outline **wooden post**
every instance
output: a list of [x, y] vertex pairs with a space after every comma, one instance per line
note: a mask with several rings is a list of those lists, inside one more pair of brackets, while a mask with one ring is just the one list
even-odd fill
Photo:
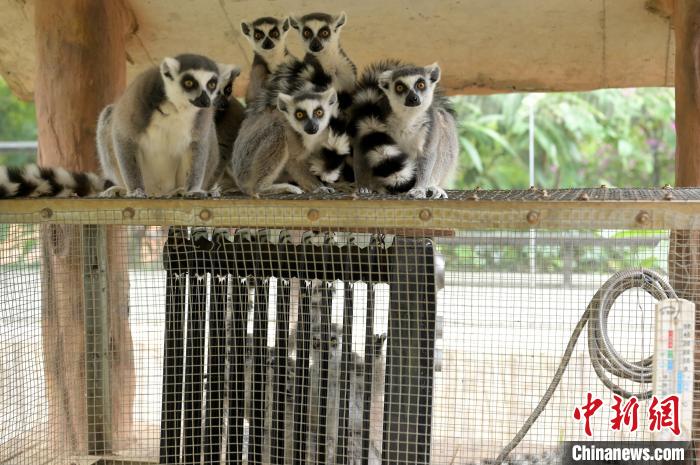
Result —
[[[677, 145], [676, 154], [676, 185], [680, 187], [700, 186], [700, 3], [696, 0], [676, 0], [672, 15], [675, 37], [676, 53], [675, 66], [676, 112]], [[680, 297], [694, 302], [700, 310], [700, 230], [678, 230], [672, 231], [669, 258], [669, 274], [671, 283]], [[693, 440], [696, 448], [700, 439], [700, 345], [696, 344], [695, 363], [695, 380], [693, 416]], [[696, 339], [700, 338], [700, 318], [696, 322]]]
[[[104, 106], [114, 101], [123, 90], [126, 82], [126, 43], [129, 16], [125, 4], [120, 0], [106, 2], [87, 0], [35, 0], [35, 31], [38, 64], [36, 73], [35, 92], [39, 146], [39, 163], [44, 166], [58, 166], [79, 171], [96, 170], [98, 166], [95, 150], [95, 130], [98, 114]], [[62, 225], [51, 225], [43, 229], [42, 303], [43, 344], [50, 423], [54, 429], [56, 446], [75, 454], [87, 453], [88, 420], [86, 408], [85, 341], [85, 303], [81, 295], [83, 260], [81, 252], [80, 228]], [[128, 277], [126, 267], [126, 228], [109, 227], [107, 231], [109, 279], [108, 289], [111, 351], [109, 361], [112, 399], [109, 430], [113, 435], [115, 448], [119, 448], [119, 440], [126, 440], [130, 431], [134, 388], [134, 367], [131, 336], [128, 324]]]

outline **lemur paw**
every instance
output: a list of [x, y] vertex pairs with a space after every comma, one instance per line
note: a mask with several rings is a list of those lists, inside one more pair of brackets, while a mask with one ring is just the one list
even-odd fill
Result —
[[357, 187], [355, 191], [356, 194], [363, 195], [369, 195], [375, 193], [371, 188], [367, 187]]
[[196, 190], [188, 191], [184, 193], [184, 198], [199, 199], [206, 198], [207, 196], [207, 192], [199, 189]]
[[280, 191], [280, 193], [285, 193], [297, 195], [302, 194], [304, 194], [304, 190], [296, 186], [290, 184], [290, 185], [285, 186], [283, 190]]
[[335, 192], [335, 189], [331, 187], [327, 186], [320, 186], [318, 187], [311, 192], [314, 194], [331, 194]]
[[125, 196], [128, 198], [146, 198], [147, 196], [143, 189], [139, 188], [138, 188], [131, 191], [127, 192]]
[[448, 196], [444, 189], [443, 189], [438, 186], [429, 186], [426, 191], [428, 198], [433, 199], [444, 199], [448, 198]]
[[437, 186], [430, 186], [425, 188], [421, 187], [415, 187], [408, 191], [407, 195], [412, 198], [419, 199], [436, 199], [447, 198], [446, 192], [441, 188]]
[[218, 185], [209, 190], [208, 195], [213, 198], [220, 198], [222, 195], [222, 191], [220, 187]]
[[412, 198], [419, 199], [423, 199], [427, 198], [427, 192], [426, 188], [418, 187], [414, 187], [407, 192], [407, 196]]
[[128, 194], [126, 188], [119, 186], [112, 186], [97, 195], [101, 198], [111, 198], [124, 197]]

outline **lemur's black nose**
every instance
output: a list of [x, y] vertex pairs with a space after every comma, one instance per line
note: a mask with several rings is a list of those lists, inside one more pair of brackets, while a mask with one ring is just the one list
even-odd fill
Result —
[[274, 42], [268, 38], [265, 38], [265, 39], [262, 44], [262, 48], [266, 50], [270, 50], [270, 49], [274, 48]]
[[196, 106], [201, 108], [205, 108], [209, 106], [211, 102], [210, 98], [209, 97], [204, 90], [196, 99], [192, 100], [191, 101], [192, 104]]
[[405, 105], [409, 107], [413, 107], [421, 105], [420, 104], [420, 99], [418, 95], [413, 91], [410, 91], [405, 100]]
[[311, 121], [308, 121], [304, 126], [304, 131], [308, 134], [312, 135], [317, 133], [319, 129], [319, 125]]
[[318, 52], [322, 50], [323, 49], [323, 45], [319, 39], [317, 38], [313, 38], [311, 42], [309, 47], [312, 52]]

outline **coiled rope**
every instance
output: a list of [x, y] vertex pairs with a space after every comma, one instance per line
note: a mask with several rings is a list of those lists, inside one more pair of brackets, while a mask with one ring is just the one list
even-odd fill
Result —
[[588, 325], [588, 343], [591, 363], [598, 377], [606, 387], [619, 396], [626, 398], [634, 396], [641, 400], [651, 398], [652, 390], [636, 394], [631, 393], [611, 380], [608, 374], [637, 383], [651, 383], [653, 356], [633, 362], [624, 359], [613, 346], [608, 335], [608, 317], [615, 300], [625, 291], [636, 288], [641, 288], [656, 299], [677, 298], [676, 293], [659, 273], [646, 269], [634, 269], [620, 271], [609, 278], [594, 295], [572, 333], [562, 359], [548, 388], [540, 401], [516, 435], [495, 460], [497, 464], [503, 463], [510, 453], [521, 441], [545, 408], [558, 386], [569, 363], [579, 337], [584, 327]]

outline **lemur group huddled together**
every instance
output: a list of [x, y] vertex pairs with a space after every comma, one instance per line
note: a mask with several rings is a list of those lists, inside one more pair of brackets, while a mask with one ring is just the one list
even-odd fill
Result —
[[[236, 66], [219, 64], [202, 55], [186, 54], [167, 59], [136, 77], [117, 101], [107, 106], [99, 116], [96, 141], [102, 174], [72, 173], [62, 169], [31, 167], [0, 169], [0, 197], [89, 195], [138, 197], [175, 195], [200, 196], [239, 191], [251, 196], [280, 193], [328, 193], [353, 187], [359, 193], [405, 194], [415, 198], [445, 198], [444, 183], [455, 165], [458, 151], [456, 122], [450, 105], [439, 89], [441, 70], [437, 64], [421, 67], [389, 59], [370, 65], [358, 79], [355, 65], [342, 49], [339, 38], [347, 16], [313, 13], [299, 17], [277, 18], [265, 17], [241, 24], [242, 32], [252, 45], [255, 53], [244, 107], [233, 95], [233, 85], [241, 70]], [[297, 30], [307, 51], [302, 60], [295, 57], [286, 49], [286, 37], [291, 28]]]

